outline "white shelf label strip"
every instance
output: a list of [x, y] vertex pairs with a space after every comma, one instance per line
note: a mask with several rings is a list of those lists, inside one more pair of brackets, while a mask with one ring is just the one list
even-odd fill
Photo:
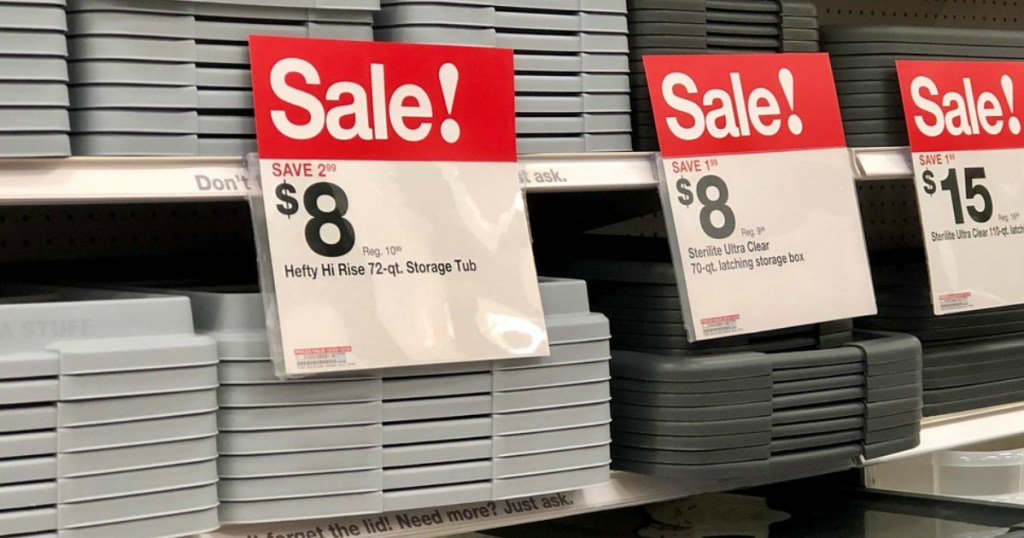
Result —
[[520, 184], [526, 192], [555, 190], [562, 191], [585, 191], [648, 188], [657, 188], [657, 183], [653, 168], [652, 153], [627, 153], [625, 154], [603, 154], [572, 156], [521, 156], [520, 161]]
[[371, 515], [353, 516], [314, 521], [235, 526], [227, 526], [215, 532], [199, 535], [199, 538], [293, 537], [316, 538], [346, 538], [356, 536], [373, 538], [444, 536], [538, 521], [603, 510], [660, 502], [698, 493], [723, 490], [726, 486], [722, 483], [713, 481], [698, 483], [659, 479], [623, 472], [613, 472], [611, 480], [603, 484], [574, 491], [507, 500]]
[[905, 147], [888, 147], [884, 148], [849, 148], [855, 179], [861, 181], [898, 179], [910, 179], [914, 176], [910, 150]]
[[0, 161], [0, 199], [5, 203], [74, 202], [135, 199], [158, 200], [220, 198], [238, 198], [246, 196], [255, 186], [247, 176], [238, 159], [106, 159], [75, 158], [63, 160]]
[[[64, 203], [133, 200], [242, 199], [254, 188], [238, 158], [98, 158], [75, 157], [64, 159], [0, 160], [0, 203]], [[520, 183], [526, 192], [555, 192], [649, 189], [658, 188], [651, 153], [628, 153], [553, 155], [525, 155], [520, 157]], [[856, 179], [863, 181], [912, 177], [909, 149], [905, 148], [851, 148], [850, 153]]]

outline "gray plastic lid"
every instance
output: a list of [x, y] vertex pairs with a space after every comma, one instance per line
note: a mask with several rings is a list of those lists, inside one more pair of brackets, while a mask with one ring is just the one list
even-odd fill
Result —
[[32, 405], [22, 406], [0, 407], [0, 434], [12, 433], [56, 428], [57, 422], [57, 407], [51, 403], [42, 405]]
[[538, 409], [564, 407], [610, 401], [609, 386], [607, 380], [593, 383], [573, 384], [564, 386], [518, 391], [502, 391], [493, 393], [493, 413], [526, 411]]
[[248, 455], [222, 455], [217, 459], [220, 478], [252, 478], [282, 476], [294, 476], [346, 471], [377, 469], [382, 467], [382, 450], [377, 447], [270, 454]]
[[369, 514], [378, 514], [384, 510], [383, 497], [380, 492], [364, 493], [267, 501], [244, 502], [222, 502], [219, 509], [219, 519], [222, 524], [235, 524], [289, 522], [301, 520], [324, 518], [333, 518], [352, 515]]
[[60, 354], [50, 351], [35, 351], [0, 355], [0, 380], [11, 380], [44, 377], [56, 377], [60, 371]]
[[614, 377], [659, 381], [676, 381], [685, 382], [707, 380], [729, 379], [766, 376], [771, 374], [771, 362], [765, 355], [758, 353], [741, 353], [708, 357], [690, 357], [683, 359], [676, 357], [626, 351], [615, 351], [611, 365]]
[[221, 431], [258, 431], [354, 425], [378, 423], [382, 421], [382, 406], [380, 402], [368, 402], [324, 405], [263, 408], [223, 409], [217, 414]]
[[492, 439], [488, 438], [483, 439], [461, 440], [435, 443], [395, 446], [388, 447], [383, 450], [383, 466], [387, 468], [464, 461], [490, 459], [494, 451]]
[[209, 460], [204, 462], [193, 463], [135, 471], [68, 479], [62, 479], [58, 493], [60, 503], [84, 502], [181, 488], [202, 486], [217, 483], [216, 460]]
[[516, 435], [498, 435], [493, 438], [494, 457], [541, 453], [579, 447], [591, 446], [607, 444], [610, 440], [610, 432], [609, 423], [566, 429]]
[[436, 507], [438, 499], [444, 499], [446, 503], [462, 504], [491, 501], [493, 493], [493, 488], [491, 482], [477, 482], [473, 483], [387, 491], [383, 493], [384, 502], [384, 511], [411, 510]]
[[575, 364], [557, 365], [494, 372], [493, 385], [494, 390], [520, 390], [571, 385], [588, 382], [607, 381], [610, 377], [608, 360]]
[[377, 469], [292, 476], [282, 476], [234, 479], [221, 477], [218, 486], [219, 496], [222, 501], [257, 501], [369, 492], [381, 491], [383, 482], [383, 470]]
[[554, 316], [545, 319], [550, 344], [564, 344], [600, 340], [608, 340], [611, 336], [607, 318], [600, 314], [590, 313], [590, 314], [566, 316]]
[[217, 393], [211, 389], [178, 393], [158, 394], [124, 398], [97, 399], [74, 401], [62, 401], [57, 404], [59, 425], [63, 428], [108, 424], [215, 412], [218, 408]]
[[536, 454], [507, 457], [501, 457], [493, 459], [494, 478], [501, 479], [546, 474], [590, 467], [607, 464], [611, 458], [608, 444]]
[[158, 444], [209, 437], [217, 432], [217, 415], [213, 412], [201, 414], [86, 427], [70, 428], [58, 430], [58, 452], [63, 453], [74, 453], [137, 446]]
[[539, 284], [542, 306], [546, 316], [566, 314], [584, 314], [590, 312], [586, 282], [581, 280], [547, 277], [539, 277]]
[[609, 462], [598, 466], [561, 472], [495, 480], [493, 498], [496, 500], [566, 491], [603, 483], [609, 481]]
[[211, 484], [194, 488], [180, 489], [85, 503], [77, 503], [61, 505], [58, 512], [59, 526], [62, 530], [94, 532], [94, 529], [85, 529], [98, 526], [110, 529], [117, 524], [156, 517], [173, 516], [214, 508], [218, 505], [217, 485]]
[[203, 510], [151, 518], [77, 529], [62, 530], [59, 535], [64, 538], [134, 538], [140, 536], [186, 536], [210, 532], [219, 529], [218, 512], [216, 507], [210, 507]]
[[134, 446], [104, 450], [60, 454], [57, 463], [58, 476], [65, 478], [73, 478], [164, 467], [171, 465], [202, 462], [212, 460], [218, 457], [216, 433], [209, 433], [201, 437], [166, 443]]

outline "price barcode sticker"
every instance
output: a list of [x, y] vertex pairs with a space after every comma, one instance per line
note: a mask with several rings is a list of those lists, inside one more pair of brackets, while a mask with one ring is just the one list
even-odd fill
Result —
[[250, 42], [259, 149], [260, 198], [252, 204], [261, 254], [261, 282], [267, 313], [271, 353], [280, 374], [291, 376], [377, 368], [548, 355], [547, 336], [516, 162], [512, 54], [508, 50], [267, 37], [253, 37]]
[[693, 341], [744, 334], [871, 314], [876, 310], [858, 206], [828, 58], [824, 53], [720, 56], [649, 56], [644, 59], [661, 149], [661, 188], [689, 340]]
[[933, 310], [938, 315], [1024, 303], [1024, 257], [1018, 254], [1024, 250], [1024, 143], [1022, 136], [1021, 108], [1024, 104], [1024, 62], [896, 61], [912, 154], [916, 188], [927, 259]]

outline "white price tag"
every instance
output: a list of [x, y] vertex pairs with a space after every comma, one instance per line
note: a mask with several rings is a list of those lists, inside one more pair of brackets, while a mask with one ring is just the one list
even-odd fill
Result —
[[691, 339], [703, 339], [782, 328], [873, 313], [874, 305], [854, 185], [850, 177], [846, 149], [836, 148], [804, 151], [663, 160], [665, 204], [674, 241], [688, 305], [686, 323]]
[[646, 64], [650, 87], [663, 90], [653, 99], [662, 150], [662, 194], [690, 340], [701, 340], [873, 314], [875, 307], [857, 199], [843, 137], [827, 59], [820, 55], [782, 55], [774, 56], [740, 56], [724, 59], [701, 57], [647, 57]]
[[[286, 375], [548, 355], [547, 337], [515, 155], [511, 52], [463, 48], [255, 37], [252, 42], [263, 195], [255, 212], [258, 233], [265, 229], [261, 270], [272, 354]], [[331, 81], [326, 97], [305, 85], [288, 86], [300, 79]], [[405, 83], [391, 96], [390, 106], [377, 105], [386, 95], [385, 75]]]
[[914, 174], [930, 281], [933, 311], [938, 315], [1024, 303], [1024, 255], [1024, 181], [1024, 143], [1021, 139], [1021, 120], [1014, 115], [1015, 105], [1024, 95], [1024, 63], [996, 62], [901, 62], [897, 63], [911, 143]]

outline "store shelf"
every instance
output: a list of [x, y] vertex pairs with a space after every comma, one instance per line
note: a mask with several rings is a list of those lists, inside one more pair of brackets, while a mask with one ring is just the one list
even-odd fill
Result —
[[913, 177], [913, 170], [910, 147], [879, 147], [877, 148], [850, 148], [851, 164], [854, 174], [854, 178], [858, 181], [886, 180], [899, 179], [909, 179]]
[[[10, 205], [18, 204], [235, 199], [244, 198], [254, 187], [238, 158], [102, 158], [75, 157], [63, 159], [0, 159], [0, 203]], [[654, 188], [657, 184], [652, 172], [651, 154], [643, 153], [595, 154], [522, 156], [524, 190], [532, 192], [603, 190]]]
[[[333, 534], [328, 528], [342, 529], [355, 525], [361, 536], [371, 535], [376, 538], [393, 537], [411, 538], [452, 535], [552, 519], [593, 512], [635, 506], [674, 499], [694, 494], [727, 489], [736, 485], [713, 481], [698, 483], [653, 478], [625, 472], [613, 472], [611, 480], [607, 483], [561, 494], [556, 493], [508, 501], [500, 501], [371, 515], [343, 517], [317, 521], [236, 526], [226, 526], [217, 531], [200, 535], [199, 538], [243, 538], [275, 536], [326, 538], [357, 535], [357, 534]], [[385, 517], [391, 529], [375, 530], [366, 527], [366, 521], [379, 521]], [[428, 522], [420, 527], [403, 526], [400, 521], [411, 521], [415, 519]], [[441, 520], [429, 521], [431, 515], [437, 513]], [[505, 513], [513, 507], [519, 507], [520, 512]], [[545, 499], [550, 504], [564, 505], [545, 507]], [[322, 535], [316, 531], [321, 528]]]
[[935, 417], [928, 417], [923, 420], [921, 426], [921, 444], [914, 449], [864, 462], [867, 466], [893, 461], [942, 450], [951, 449], [976, 443], [1020, 434], [1024, 434], [1024, 402]]
[[0, 203], [10, 205], [18, 204], [193, 200], [242, 198], [255, 187], [243, 171], [240, 158], [102, 158], [75, 157], [63, 159], [0, 160]]

